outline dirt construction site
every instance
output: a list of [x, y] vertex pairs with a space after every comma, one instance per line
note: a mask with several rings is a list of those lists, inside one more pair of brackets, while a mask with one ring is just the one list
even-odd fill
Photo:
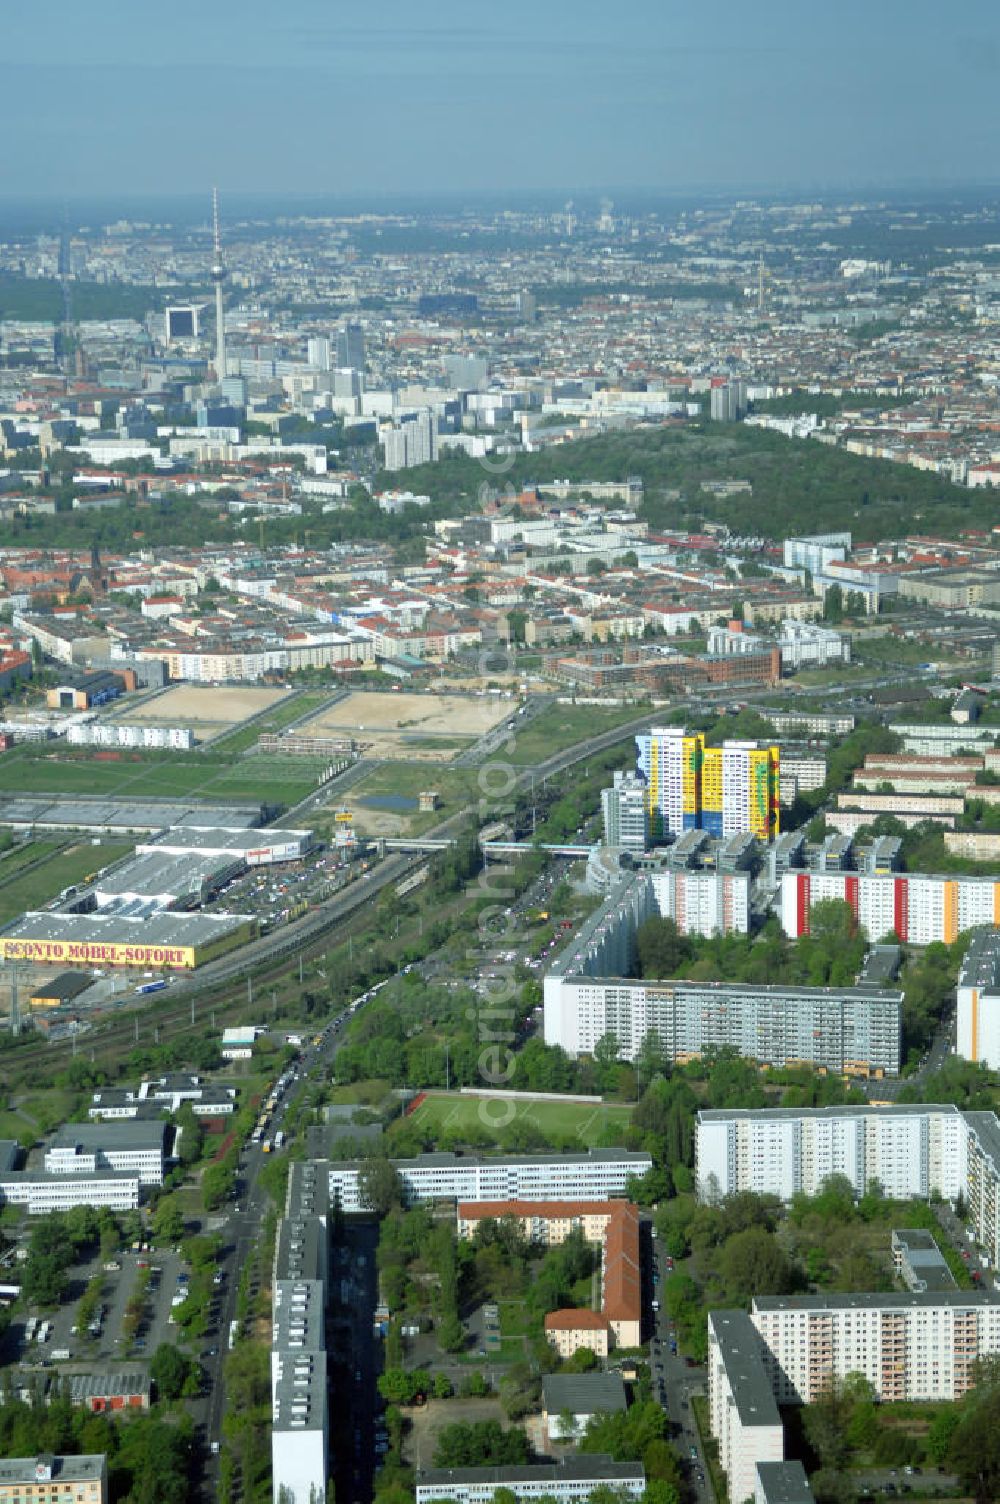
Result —
[[302, 736], [352, 735], [368, 756], [411, 761], [444, 762], [482, 736], [512, 711], [512, 703], [501, 696], [468, 696], [440, 694], [377, 692], [354, 692], [299, 727], [296, 732]]
[[182, 684], [155, 695], [141, 705], [121, 713], [111, 712], [116, 722], [190, 728], [198, 741], [208, 741], [250, 717], [269, 709], [276, 703], [286, 698], [289, 692], [279, 688], [239, 687], [222, 687]]

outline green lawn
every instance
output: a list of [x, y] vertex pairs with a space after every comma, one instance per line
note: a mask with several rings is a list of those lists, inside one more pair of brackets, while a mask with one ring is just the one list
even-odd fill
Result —
[[39, 840], [25, 842], [0, 861], [0, 887], [17, 879], [17, 874], [25, 867], [43, 859], [60, 848], [63, 843], [55, 840]]
[[573, 1138], [588, 1147], [601, 1144], [610, 1130], [622, 1139], [631, 1119], [633, 1108], [630, 1104], [511, 1100], [514, 1115], [508, 1116], [496, 1099], [464, 1097], [456, 1093], [430, 1093], [412, 1115], [398, 1120], [403, 1124], [414, 1122], [425, 1128], [430, 1126], [439, 1131], [460, 1132], [466, 1129], [497, 1131], [518, 1121], [530, 1124], [554, 1141]]
[[212, 749], [234, 757], [255, 745], [261, 735], [275, 733], [281, 730], [292, 722], [315, 713], [330, 697], [331, 691], [297, 693], [277, 703], [271, 710], [248, 726], [240, 728], [215, 739], [212, 744]]
[[63, 888], [80, 883], [85, 876], [121, 858], [134, 848], [131, 842], [103, 842], [95, 847], [88, 842], [58, 853], [19, 880], [0, 889], [0, 923], [5, 924], [25, 911], [40, 908], [55, 897]]
[[636, 719], [643, 714], [641, 706], [554, 705], [546, 709], [521, 729], [515, 728], [515, 745], [512, 751], [500, 754], [501, 760], [508, 760], [517, 766], [533, 765], [581, 741]]
[[193, 754], [153, 759], [128, 757], [116, 762], [61, 755], [21, 756], [10, 754], [0, 761], [0, 792], [42, 794], [96, 794], [131, 799], [149, 797], [227, 799], [294, 804], [315, 788], [317, 776], [324, 764], [321, 760], [298, 758], [250, 758], [233, 761], [227, 757]]

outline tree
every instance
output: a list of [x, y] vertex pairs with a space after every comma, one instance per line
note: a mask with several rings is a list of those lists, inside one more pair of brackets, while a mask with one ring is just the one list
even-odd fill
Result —
[[676, 1484], [657, 1478], [649, 1477], [642, 1498], [643, 1504], [681, 1504], [682, 1495], [679, 1488]]
[[802, 1282], [797, 1270], [784, 1253], [773, 1234], [762, 1227], [751, 1227], [736, 1233], [727, 1239], [718, 1254], [718, 1270], [726, 1285], [728, 1298], [735, 1301], [747, 1300], [753, 1295], [775, 1295], [792, 1293]]
[[184, 1392], [189, 1376], [191, 1364], [189, 1359], [182, 1354], [177, 1347], [169, 1343], [162, 1343], [157, 1348], [150, 1363], [150, 1375], [162, 1397], [169, 1400], [179, 1398]]
[[516, 1425], [505, 1431], [497, 1419], [467, 1423], [458, 1422], [444, 1427], [438, 1433], [433, 1466], [441, 1468], [518, 1465], [527, 1463], [531, 1458], [526, 1433]]
[[690, 941], [681, 933], [674, 919], [652, 916], [638, 927], [636, 939], [641, 975], [646, 978], [663, 979], [671, 977], [692, 957], [693, 951]]
[[234, 1181], [234, 1170], [224, 1163], [207, 1165], [202, 1174], [202, 1198], [206, 1211], [213, 1211], [222, 1204], [232, 1192]]
[[433, 1394], [436, 1399], [446, 1399], [451, 1397], [454, 1393], [454, 1387], [450, 1379], [446, 1373], [440, 1371], [434, 1375], [433, 1386]]
[[977, 1504], [989, 1504], [1000, 1496], [1000, 1384], [995, 1383], [984, 1388], [980, 1386], [968, 1395], [961, 1408], [961, 1416], [952, 1434], [947, 1454], [949, 1466], [957, 1473], [964, 1491], [973, 1494]]
[[594, 1371], [601, 1367], [600, 1359], [594, 1351], [585, 1347], [580, 1347], [564, 1362], [564, 1371], [572, 1373], [585, 1373]]
[[177, 1243], [184, 1235], [184, 1218], [180, 1203], [177, 1197], [172, 1194], [160, 1198], [154, 1211], [152, 1221], [154, 1236], [158, 1242], [169, 1243]]
[[187, 1167], [197, 1162], [201, 1156], [204, 1139], [204, 1131], [201, 1123], [195, 1114], [191, 1102], [183, 1102], [179, 1108], [175, 1120], [179, 1135], [176, 1151], [181, 1166]]

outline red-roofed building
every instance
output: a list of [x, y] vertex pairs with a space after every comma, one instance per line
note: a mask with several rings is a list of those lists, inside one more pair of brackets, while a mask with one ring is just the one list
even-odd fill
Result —
[[569, 1358], [581, 1348], [587, 1348], [601, 1358], [607, 1357], [610, 1349], [610, 1329], [608, 1323], [599, 1313], [583, 1309], [563, 1309], [549, 1313], [544, 1320], [544, 1330], [546, 1339], [563, 1360]]

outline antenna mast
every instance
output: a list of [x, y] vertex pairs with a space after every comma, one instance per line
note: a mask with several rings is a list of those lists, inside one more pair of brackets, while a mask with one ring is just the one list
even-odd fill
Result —
[[213, 231], [214, 255], [211, 276], [215, 286], [216, 342], [215, 374], [217, 380], [221, 382], [227, 376], [223, 295], [223, 286], [226, 276], [226, 270], [222, 257], [218, 202], [218, 189], [213, 187]]

